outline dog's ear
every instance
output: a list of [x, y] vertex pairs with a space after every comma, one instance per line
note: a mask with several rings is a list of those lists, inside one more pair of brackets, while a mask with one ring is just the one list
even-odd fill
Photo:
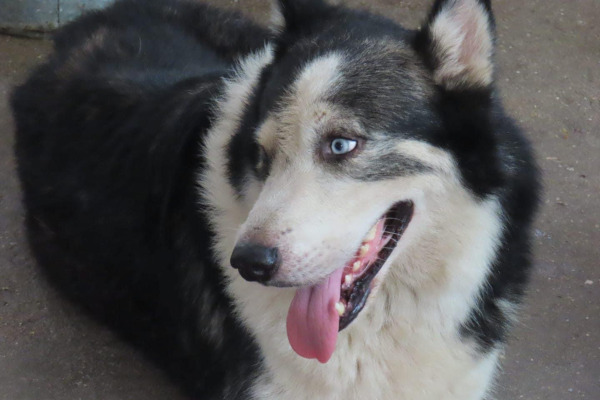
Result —
[[307, 21], [309, 21], [323, 12], [330, 8], [325, 1], [321, 0], [271, 0], [272, 4], [271, 23], [272, 29], [279, 32], [286, 30], [293, 31], [299, 28]]
[[448, 90], [475, 89], [488, 88], [493, 80], [494, 21], [492, 13], [490, 0], [436, 0], [434, 6], [426, 23], [416, 37], [416, 47], [424, 56], [432, 70], [435, 83]]

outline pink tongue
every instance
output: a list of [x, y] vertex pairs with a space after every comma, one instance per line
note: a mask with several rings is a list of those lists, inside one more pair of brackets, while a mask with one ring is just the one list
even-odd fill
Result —
[[289, 341], [294, 351], [301, 356], [310, 359], [316, 358], [322, 363], [327, 363], [335, 349], [339, 326], [339, 315], [335, 308], [335, 304], [340, 300], [341, 279], [344, 268], [340, 268], [331, 274], [323, 283], [310, 287], [298, 289], [290, 307], [287, 318], [287, 332]]

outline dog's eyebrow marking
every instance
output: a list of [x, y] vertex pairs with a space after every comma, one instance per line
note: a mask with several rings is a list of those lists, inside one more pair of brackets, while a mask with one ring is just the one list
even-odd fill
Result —
[[379, 156], [371, 161], [365, 163], [364, 168], [353, 168], [350, 172], [350, 176], [355, 179], [366, 181], [374, 181], [390, 179], [403, 176], [431, 172], [435, 169], [417, 159], [409, 157], [400, 153], [388, 153]]
[[370, 161], [364, 161], [360, 168], [353, 168], [349, 170], [349, 174], [352, 178], [365, 181], [373, 181], [391, 179], [403, 176], [436, 172], [453, 175], [455, 170], [453, 159], [448, 153], [424, 142], [416, 140], [402, 140], [390, 149], [371, 150]]
[[408, 158], [416, 160], [425, 165], [431, 170], [436, 170], [448, 174], [453, 174], [456, 169], [454, 159], [448, 152], [421, 140], [407, 139], [409, 140], [403, 140], [395, 145], [395, 152], [403, 155]]

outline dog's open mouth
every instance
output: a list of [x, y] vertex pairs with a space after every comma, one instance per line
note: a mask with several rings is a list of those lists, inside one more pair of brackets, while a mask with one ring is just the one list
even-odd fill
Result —
[[365, 237], [353, 260], [344, 268], [342, 276], [340, 300], [336, 305], [336, 310], [340, 314], [339, 327], [340, 331], [349, 325], [357, 316], [363, 308], [369, 295], [374, 278], [390, 256], [412, 218], [413, 210], [413, 202], [400, 202], [395, 205], [383, 216], [376, 223]]
[[287, 328], [288, 338], [293, 349], [300, 355], [306, 358], [315, 358], [322, 362], [327, 362], [333, 353], [339, 332], [349, 325], [358, 315], [364, 307], [371, 291], [374, 279], [385, 264], [412, 219], [414, 207], [412, 202], [406, 201], [395, 204], [377, 221], [365, 236], [360, 246], [348, 264], [338, 269], [322, 282], [313, 286], [298, 288], [290, 306], [287, 318]]

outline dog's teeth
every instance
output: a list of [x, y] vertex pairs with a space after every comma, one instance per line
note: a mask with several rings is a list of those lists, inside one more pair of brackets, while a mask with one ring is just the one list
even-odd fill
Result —
[[364, 257], [369, 251], [370, 247], [368, 244], [363, 244], [365, 245], [361, 246], [359, 254], [360, 257]]
[[372, 241], [376, 236], [377, 227], [375, 224], [367, 234], [364, 240], [366, 242]]
[[361, 263], [360, 261], [356, 261], [353, 265], [353, 272], [357, 272], [359, 271], [361, 267]]
[[335, 305], [335, 308], [338, 313], [340, 317], [344, 314], [346, 309], [345, 305], [341, 302], [337, 302]]
[[345, 276], [345, 283], [348, 287], [349, 286], [351, 285], [353, 280], [353, 275], [351, 274], [349, 274]]

